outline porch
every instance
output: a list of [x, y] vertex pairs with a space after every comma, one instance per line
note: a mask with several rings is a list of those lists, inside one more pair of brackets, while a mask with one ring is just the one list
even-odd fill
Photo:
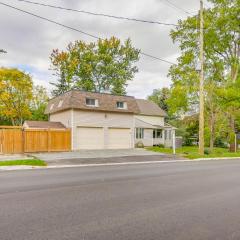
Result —
[[135, 124], [135, 144], [139, 143], [137, 142], [142, 142], [144, 146], [153, 146], [162, 144], [166, 147], [172, 147], [173, 140], [175, 137], [175, 128], [168, 124], [163, 125], [165, 126], [157, 125], [153, 125], [149, 123], [144, 122], [140, 120], [137, 120]]

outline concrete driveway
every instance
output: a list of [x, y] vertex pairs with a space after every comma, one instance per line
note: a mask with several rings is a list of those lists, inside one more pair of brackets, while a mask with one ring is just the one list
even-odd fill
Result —
[[40, 159], [48, 161], [59, 159], [70, 159], [91, 158], [109, 158], [114, 157], [135, 156], [140, 156], [159, 155], [163, 155], [165, 154], [148, 151], [144, 149], [106, 149], [102, 150], [84, 150], [69, 152], [60, 152], [44, 153], [40, 153], [34, 154], [32, 155]]
[[128, 162], [135, 161], [133, 162], [140, 161], [154, 161], [174, 159], [183, 159], [176, 156], [160, 153], [144, 150], [146, 149], [113, 149], [115, 150], [108, 149], [103, 150], [84, 150], [71, 152], [49, 153], [43, 153], [33, 154], [34, 157], [41, 159], [45, 161], [50, 165], [64, 165], [81, 164], [85, 164], [112, 163]]

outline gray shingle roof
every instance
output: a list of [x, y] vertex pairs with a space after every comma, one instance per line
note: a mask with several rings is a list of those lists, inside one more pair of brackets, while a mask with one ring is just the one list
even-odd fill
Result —
[[[117, 112], [134, 113], [138, 113], [139, 110], [136, 102], [134, 97], [128, 96], [118, 96], [110, 94], [90, 92], [80, 91], [76, 90], [72, 90], [50, 100], [45, 112], [47, 114], [56, 112], [72, 108], [77, 109], [96, 111], [104, 111]], [[88, 106], [86, 104], [86, 98], [93, 98], [98, 100], [98, 107], [94, 107]], [[117, 101], [122, 101], [127, 103], [127, 109], [119, 109], [116, 107]]]
[[24, 127], [29, 128], [41, 128], [45, 129], [49, 128], [62, 129], [66, 128], [61, 122], [57, 122], [43, 121], [25, 121], [24, 123]]
[[[110, 94], [102, 93], [88, 92], [76, 90], [72, 90], [56, 97], [50, 100], [48, 105], [45, 111], [46, 114], [49, 114], [69, 109], [74, 108], [72, 109], [77, 109], [95, 111], [102, 111], [128, 113], [147, 115], [160, 116], [166, 116], [166, 113], [154, 103], [147, 100], [140, 99], [136, 99], [131, 96], [119, 96]], [[98, 107], [92, 107], [86, 105], [86, 98], [93, 98], [98, 100]], [[116, 105], [118, 101], [122, 101], [127, 103], [127, 109], [117, 109]]]
[[139, 114], [143, 115], [158, 116], [167, 116], [166, 112], [163, 110], [156, 104], [150, 101], [142, 99], [136, 99], [137, 104], [139, 109]]

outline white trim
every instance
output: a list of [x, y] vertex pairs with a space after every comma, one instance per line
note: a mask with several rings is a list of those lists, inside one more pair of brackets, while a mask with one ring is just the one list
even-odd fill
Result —
[[[85, 103], [87, 107], [99, 107], [99, 103], [98, 99], [94, 98], [90, 98], [86, 97], [85, 101], [86, 101]], [[94, 105], [88, 104], [87, 104], [87, 100], [94, 100]]]
[[135, 148], [135, 130], [136, 132], [135, 128], [136, 120], [134, 115], [133, 114], [133, 118], [132, 133], [131, 139], [132, 143], [131, 141], [132, 145], [131, 144], [132, 148]]
[[176, 153], [176, 141], [175, 134], [175, 130], [172, 129], [172, 146], [174, 156]]

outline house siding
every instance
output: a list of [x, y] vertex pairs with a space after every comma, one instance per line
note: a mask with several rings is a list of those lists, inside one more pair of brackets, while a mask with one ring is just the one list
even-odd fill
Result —
[[153, 116], [139, 115], [135, 115], [135, 119], [136, 118], [140, 120], [148, 123], [153, 125], [157, 125], [164, 126], [164, 117], [158, 116]]
[[[134, 114], [123, 113], [99, 112], [79, 110], [73, 109], [75, 110], [70, 110], [62, 112], [55, 113], [50, 115], [50, 121], [58, 121], [62, 122], [66, 126], [72, 128], [72, 150], [78, 150], [77, 137], [77, 132], [78, 134], [77, 127], [102, 127], [104, 130], [104, 136], [105, 142], [104, 148], [107, 148], [108, 140], [108, 128], [129, 128], [131, 133], [131, 146], [134, 147]], [[73, 117], [73, 123], [71, 120]]]
[[135, 144], [139, 143], [137, 142], [141, 142], [145, 145], [143, 146], [151, 146], [153, 145], [153, 141], [152, 134], [153, 130], [151, 129], [144, 129], [144, 138], [142, 139], [136, 139], [135, 137]]
[[52, 121], [57, 121], [63, 123], [67, 128], [71, 128], [72, 127], [71, 118], [71, 111], [73, 110], [65, 110], [67, 111], [58, 112], [50, 114], [49, 120]]

